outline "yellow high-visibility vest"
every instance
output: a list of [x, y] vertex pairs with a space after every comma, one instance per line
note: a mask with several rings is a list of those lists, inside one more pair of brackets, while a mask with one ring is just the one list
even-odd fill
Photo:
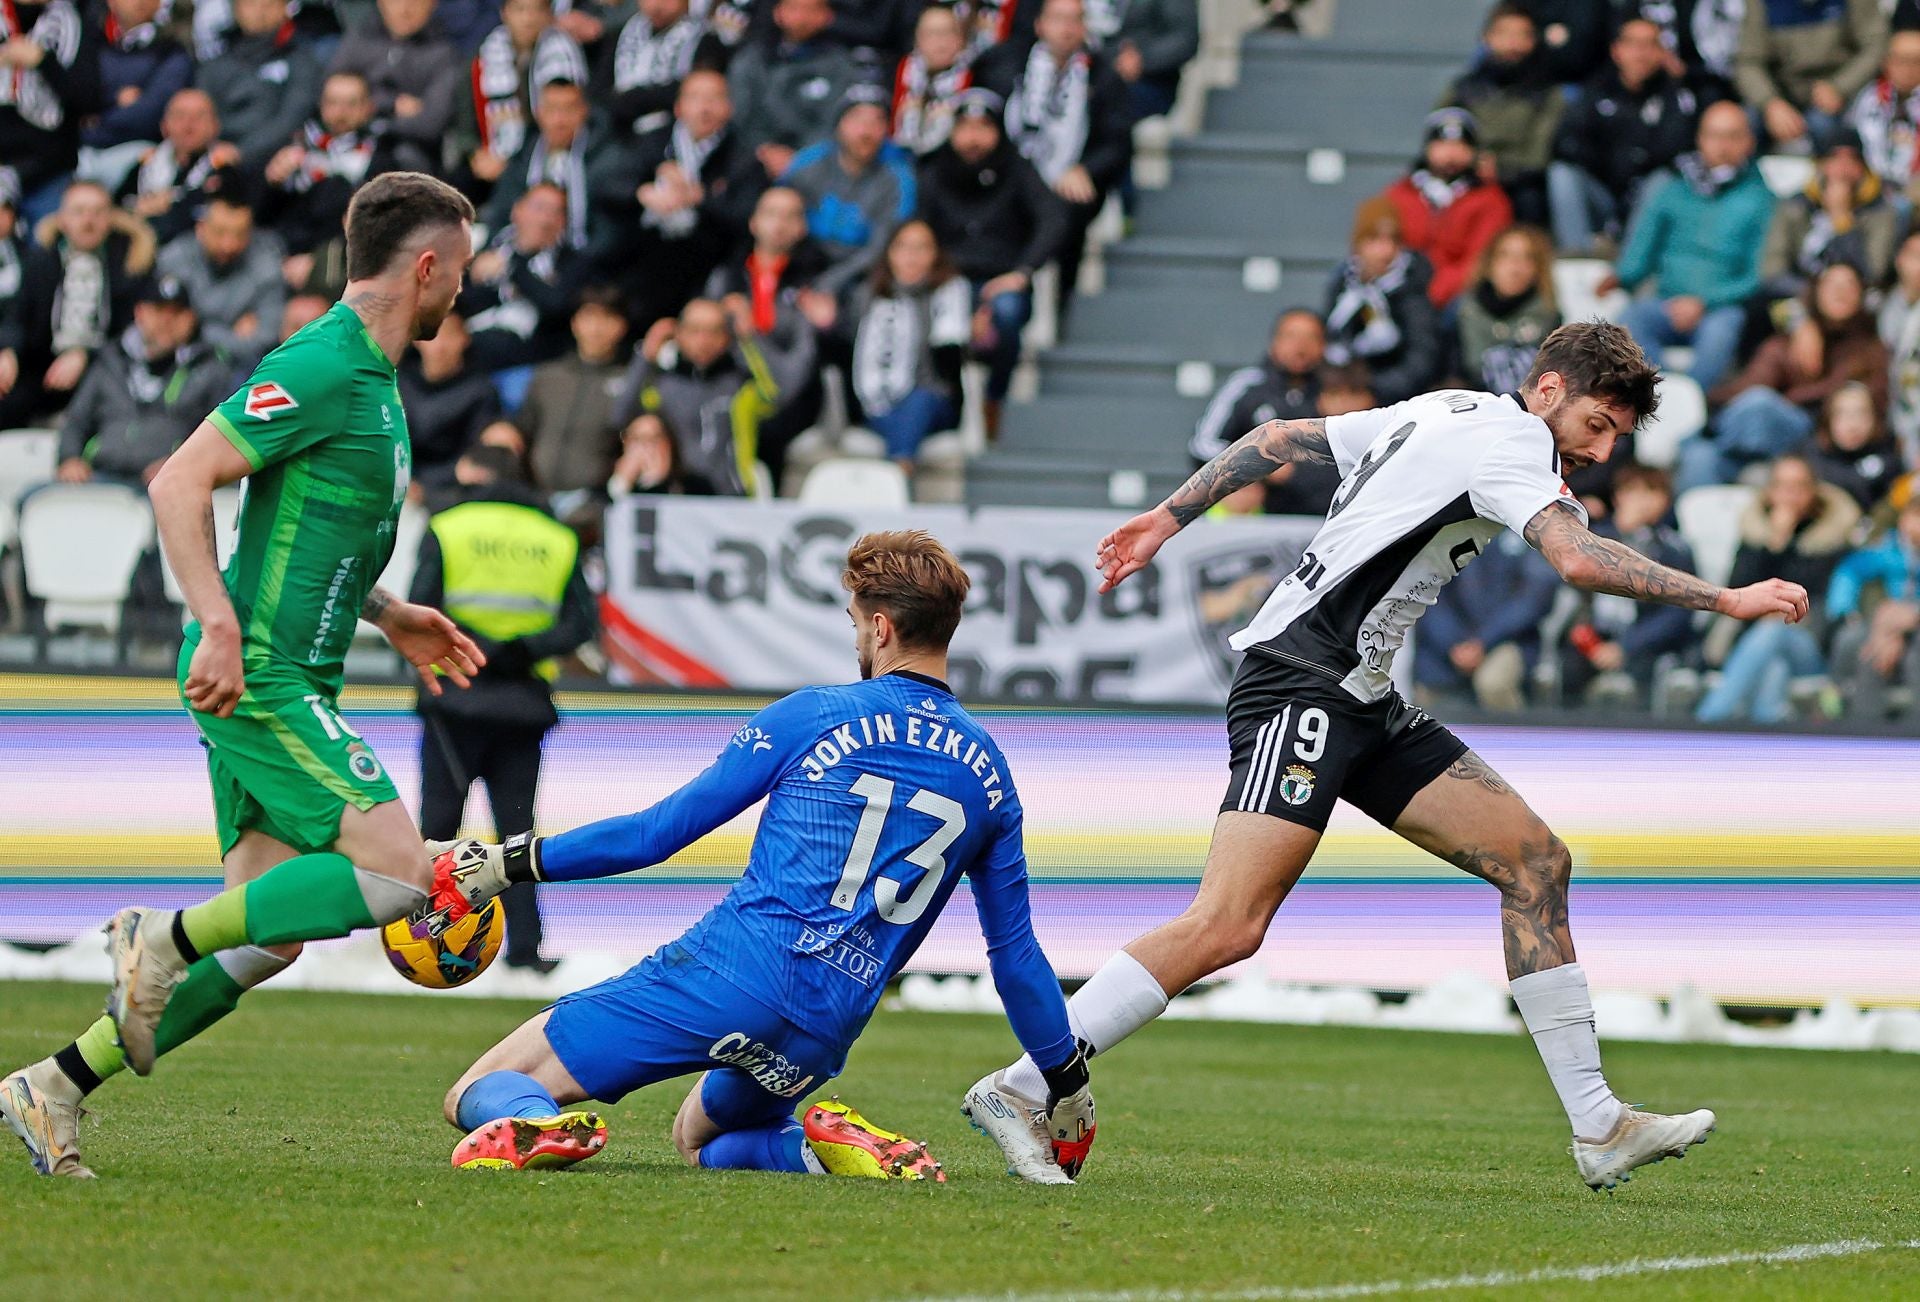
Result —
[[[472, 501], [436, 513], [429, 524], [440, 545], [444, 579], [444, 611], [459, 624], [492, 641], [503, 642], [547, 630], [557, 622], [577, 557], [578, 541], [574, 531], [533, 507], [508, 502]], [[557, 662], [549, 658], [535, 666], [533, 671], [550, 682], [557, 674]]]

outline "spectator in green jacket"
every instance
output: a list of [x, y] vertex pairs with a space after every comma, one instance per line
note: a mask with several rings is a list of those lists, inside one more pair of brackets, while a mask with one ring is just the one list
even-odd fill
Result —
[[1657, 364], [1669, 346], [1688, 344], [1695, 352], [1691, 375], [1704, 388], [1713, 388], [1732, 367], [1745, 322], [1745, 302], [1758, 289], [1760, 254], [1775, 200], [1753, 159], [1754, 139], [1745, 114], [1737, 105], [1725, 102], [1711, 106], [1702, 116], [1696, 151], [1678, 159], [1674, 174], [1652, 184], [1633, 221], [1615, 273], [1600, 285], [1603, 291], [1620, 284], [1632, 291], [1651, 281], [1655, 293], [1630, 305], [1621, 321]]

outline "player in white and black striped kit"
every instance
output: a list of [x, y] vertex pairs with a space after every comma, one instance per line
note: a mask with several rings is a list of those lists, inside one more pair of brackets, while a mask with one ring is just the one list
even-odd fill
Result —
[[[1212, 460], [1160, 506], [1127, 522], [1099, 545], [1104, 591], [1145, 567], [1166, 540], [1222, 497], [1290, 463], [1332, 463], [1342, 478], [1326, 520], [1299, 564], [1231, 645], [1246, 652], [1227, 703], [1232, 773], [1198, 891], [1187, 911], [1117, 953], [1069, 1002], [1073, 1032], [1093, 1052], [1104, 1051], [1160, 1014], [1169, 996], [1258, 951], [1273, 915], [1312, 857], [1336, 799], [1344, 799], [1405, 838], [1498, 887], [1511, 992], [1567, 1111], [1579, 1174], [1594, 1188], [1612, 1187], [1634, 1169], [1702, 1141], [1716, 1121], [1709, 1110], [1672, 1116], [1636, 1111], [1617, 1100], [1601, 1072], [1588, 985], [1575, 957], [1567, 916], [1570, 852], [1512, 788], [1449, 731], [1399, 697], [1388, 677], [1394, 655], [1438, 591], [1504, 528], [1520, 532], [1575, 587], [1747, 618], [1806, 616], [1807, 592], [1779, 579], [1730, 590], [1658, 564], [1588, 530], [1586, 514], [1562, 481], [1565, 471], [1607, 460], [1617, 439], [1655, 411], [1657, 372], [1621, 327], [1577, 322], [1551, 334], [1519, 394], [1443, 391], [1351, 416], [1263, 424]], [[1037, 1108], [1047, 1089], [1026, 1059], [976, 1084], [968, 1100]]]

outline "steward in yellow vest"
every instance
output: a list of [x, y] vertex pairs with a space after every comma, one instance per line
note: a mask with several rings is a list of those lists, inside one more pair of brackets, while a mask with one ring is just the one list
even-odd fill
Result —
[[[533, 830], [533, 813], [544, 735], [558, 722], [551, 687], [559, 659], [591, 639], [597, 631], [596, 604], [581, 572], [577, 536], [542, 510], [534, 493], [518, 480], [518, 461], [504, 449], [482, 446], [465, 452], [456, 468], [459, 497], [432, 516], [413, 581], [412, 600], [431, 600], [479, 642], [488, 659], [469, 691], [417, 698], [421, 717], [422, 831], [427, 839], [446, 840], [458, 835], [471, 784], [484, 781], [498, 839]], [[503, 897], [507, 914], [506, 960], [510, 965], [551, 970], [539, 952], [541, 924], [531, 885], [512, 889]]]

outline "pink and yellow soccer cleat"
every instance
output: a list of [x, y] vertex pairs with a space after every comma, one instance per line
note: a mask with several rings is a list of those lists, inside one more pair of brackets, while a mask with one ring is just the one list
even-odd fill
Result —
[[543, 1118], [508, 1117], [489, 1121], [473, 1131], [456, 1146], [451, 1159], [453, 1168], [466, 1170], [552, 1169], [570, 1166], [603, 1150], [607, 1140], [607, 1129], [599, 1113], [574, 1111]]
[[836, 1097], [809, 1107], [803, 1117], [804, 1136], [817, 1159], [832, 1174], [865, 1178], [946, 1181], [944, 1170], [922, 1143], [877, 1127]]

